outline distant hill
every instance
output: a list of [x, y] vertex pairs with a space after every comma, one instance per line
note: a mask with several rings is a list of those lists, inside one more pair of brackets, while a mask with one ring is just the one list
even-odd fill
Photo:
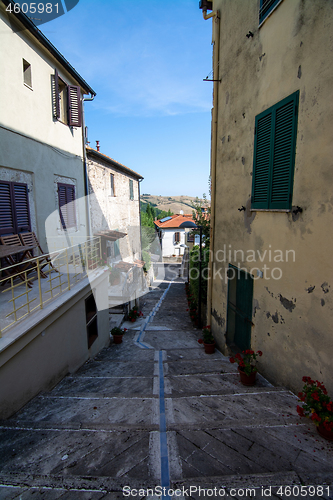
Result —
[[175, 214], [179, 214], [182, 209], [185, 214], [192, 214], [192, 206], [196, 198], [188, 196], [160, 196], [148, 194], [143, 194], [140, 196], [142, 208], [144, 208], [148, 202], [152, 206], [161, 210], [166, 211], [170, 210]]

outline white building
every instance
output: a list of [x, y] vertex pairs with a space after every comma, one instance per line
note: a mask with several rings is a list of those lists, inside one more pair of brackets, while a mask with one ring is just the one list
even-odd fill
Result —
[[185, 222], [194, 222], [192, 215], [187, 215], [177, 214], [158, 220], [154, 221], [159, 237], [161, 246], [162, 257], [175, 257], [183, 255], [185, 250], [186, 246], [192, 246], [194, 241], [194, 235], [192, 234], [190, 229], [179, 227]]

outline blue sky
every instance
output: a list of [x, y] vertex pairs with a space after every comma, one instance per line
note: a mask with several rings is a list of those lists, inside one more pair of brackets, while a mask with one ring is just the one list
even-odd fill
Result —
[[85, 103], [85, 118], [91, 148], [95, 146], [95, 141], [99, 139], [102, 152], [141, 174], [144, 178], [140, 192], [160, 195], [187, 195], [201, 197], [204, 192], [208, 194], [208, 182], [210, 163], [210, 128], [212, 97], [212, 83], [202, 81], [211, 72], [212, 58], [211, 35], [211, 20], [204, 21], [197, 0], [80, 0], [79, 4], [65, 15], [42, 26], [42, 31], [97, 93], [94, 101]]

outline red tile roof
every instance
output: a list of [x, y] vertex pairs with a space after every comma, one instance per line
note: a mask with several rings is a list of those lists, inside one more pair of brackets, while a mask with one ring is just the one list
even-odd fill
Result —
[[161, 220], [154, 221], [154, 223], [157, 227], [162, 229], [167, 228], [178, 228], [183, 222], [188, 221], [195, 222], [193, 219], [192, 215], [186, 214], [182, 215], [178, 214], [175, 214], [168, 220], [164, 222], [159, 221]]

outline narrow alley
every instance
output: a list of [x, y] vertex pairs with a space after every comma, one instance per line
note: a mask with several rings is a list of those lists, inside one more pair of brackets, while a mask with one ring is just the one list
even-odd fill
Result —
[[333, 498], [333, 446], [318, 435], [312, 423], [301, 421], [296, 412], [297, 397], [283, 387], [272, 387], [260, 374], [255, 387], [242, 386], [235, 366], [218, 351], [208, 356], [198, 341], [200, 333], [191, 323], [188, 313], [183, 279], [178, 277], [178, 269], [170, 265], [165, 280], [141, 300], [144, 316], [140, 324], [134, 323], [119, 346], [112, 344], [74, 374], [66, 377], [50, 392], [40, 394], [10, 419], [1, 422], [0, 461], [0, 499], [76, 499], [99, 500], [153, 496], [145, 490], [160, 486], [181, 490], [181, 497], [201, 498], [199, 487], [216, 491], [211, 496], [223, 496], [255, 498]]

